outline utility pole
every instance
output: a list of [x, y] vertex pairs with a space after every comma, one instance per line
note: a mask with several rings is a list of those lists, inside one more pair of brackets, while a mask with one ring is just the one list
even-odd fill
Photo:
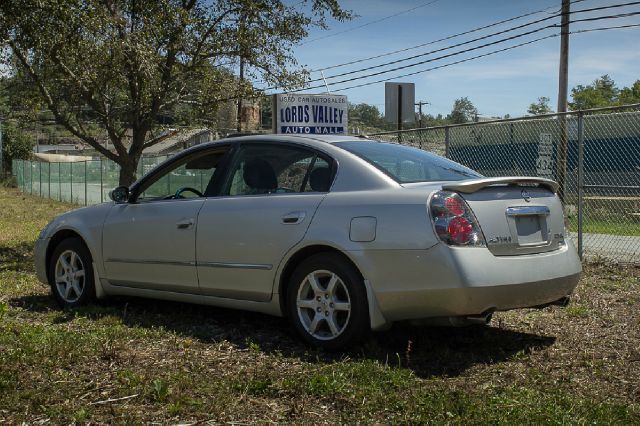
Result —
[[423, 127], [422, 118], [423, 117], [422, 112], [422, 106], [430, 104], [429, 102], [421, 101], [420, 101], [415, 104], [419, 109], [419, 128], [421, 128]]
[[[561, 19], [559, 75], [557, 113], [565, 113], [567, 110], [568, 82], [569, 31], [570, 0], [562, 0]], [[565, 188], [568, 144], [568, 137], [566, 115], [559, 116], [560, 138], [558, 149], [557, 178], [559, 186], [559, 195], [562, 201], [565, 201]]]
[[[397, 122], [397, 130], [399, 131], [403, 130], [403, 126], [402, 117], [403, 119], [402, 110], [402, 95], [403, 97], [402, 85], [397, 85], [398, 91], [398, 95]], [[400, 134], [398, 136], [400, 139]]]

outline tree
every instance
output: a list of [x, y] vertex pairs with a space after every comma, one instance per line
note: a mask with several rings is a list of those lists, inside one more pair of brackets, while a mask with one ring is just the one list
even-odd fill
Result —
[[573, 102], [569, 102], [569, 106], [571, 110], [577, 110], [602, 107], [616, 105], [618, 101], [619, 90], [616, 86], [614, 81], [607, 75], [603, 75], [588, 86], [579, 85], [573, 88], [571, 94]]
[[634, 84], [630, 87], [625, 87], [619, 91], [619, 96], [618, 103], [621, 105], [631, 104], [636, 103], [640, 103], [640, 80], [636, 80]]
[[[265, 84], [285, 89], [299, 85], [306, 75], [292, 55], [292, 47], [306, 36], [311, 26], [325, 27], [328, 16], [340, 20], [350, 19], [351, 14], [340, 7], [337, 0], [303, 0], [310, 4], [310, 8], [300, 8], [280, 0], [59, 0], [1, 0], [0, 5], [0, 48], [5, 63], [37, 89], [38, 100], [53, 112], [56, 121], [77, 137], [120, 166], [120, 184], [129, 186], [135, 179], [135, 172], [143, 150], [151, 145], [146, 138], [156, 128], [158, 115], [186, 103], [203, 113], [214, 110], [224, 99], [248, 96], [253, 90], [250, 84], [236, 80], [223, 66], [242, 58], [247, 78], [260, 78]], [[107, 131], [113, 151], [106, 149], [87, 129], [88, 114]]]
[[351, 122], [357, 122], [363, 126], [378, 129], [386, 129], [387, 124], [377, 106], [364, 103], [357, 104], [348, 104], [348, 115]]
[[543, 96], [538, 98], [537, 102], [531, 104], [527, 110], [528, 114], [537, 115], [549, 114], [553, 111], [549, 104], [550, 100], [548, 97]]
[[477, 109], [467, 97], [463, 97], [455, 100], [452, 111], [446, 118], [452, 123], [457, 124], [469, 122], [474, 120], [477, 115]]
[[26, 134], [13, 124], [8, 122], [0, 123], [2, 127], [2, 150], [3, 170], [10, 170], [13, 159], [28, 159], [31, 157], [33, 150], [33, 140]]

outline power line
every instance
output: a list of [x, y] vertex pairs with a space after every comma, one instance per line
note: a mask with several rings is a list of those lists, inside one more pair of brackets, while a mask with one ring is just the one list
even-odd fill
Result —
[[[483, 40], [520, 29], [555, 18], [562, 14], [555, 14], [551, 16], [539, 19], [523, 24], [466, 41], [427, 52], [399, 59], [392, 61], [355, 70], [345, 72], [325, 77], [327, 80], [367, 71], [382, 67], [399, 63], [426, 56]], [[607, 9], [636, 5], [640, 4], [640, 0], [623, 4], [604, 6], [574, 11], [570, 12], [571, 14], [589, 12]], [[307, 82], [308, 83], [313, 83], [324, 80], [318, 77]], [[496, 43], [483, 44], [485, 47]], [[544, 28], [554, 28], [554, 24]], [[506, 38], [501, 41], [507, 41], [512, 38]], [[394, 71], [399, 68], [396, 68], [389, 71]], [[598, 20], [592, 17], [591, 20]], [[574, 22], [583, 22], [581, 21], [571, 21]], [[524, 35], [531, 34], [526, 32]], [[423, 62], [419, 62], [418, 65]]]
[[[412, 50], [455, 38], [468, 34], [486, 29], [526, 17], [544, 12], [556, 7], [548, 7], [546, 8], [530, 12], [483, 26], [474, 28], [466, 31], [428, 42], [409, 47], [396, 50], [373, 56], [352, 61], [313, 70], [309, 72], [318, 72], [363, 62]], [[581, 2], [586, 0], [575, 0], [571, 3]]]
[[372, 21], [363, 24], [355, 27], [323, 36], [312, 39], [298, 44], [300, 46], [317, 41], [332, 37], [349, 32], [368, 26], [374, 24], [381, 22], [412, 11], [416, 10], [420, 8], [425, 7], [440, 1], [441, 0], [434, 0], [427, 2], [409, 9], [401, 11], [391, 15]]
[[[553, 34], [524, 42], [519, 44], [496, 50], [490, 52], [449, 63], [413, 72], [401, 75], [399, 75], [371, 82], [369, 82], [343, 88], [333, 89], [334, 92], [339, 92], [352, 89], [371, 85], [415, 75], [451, 66], [492, 55], [517, 48], [542, 41], [548, 39], [558, 37], [560, 34]], [[626, 24], [628, 25], [612, 26], [572, 31], [569, 34], [578, 34], [590, 32], [640, 27], [640, 24]]]
[[[562, 14], [555, 14], [551, 16], [536, 20], [507, 29], [493, 33], [464, 42], [405, 58], [400, 59], [377, 65], [325, 77], [325, 79], [321, 78], [309, 80], [307, 84], [328, 80], [348, 75], [351, 75], [402, 62], [419, 57], [427, 56], [432, 54], [475, 42], [481, 40], [516, 30], [560, 16]], [[486, 47], [541, 31], [548, 28], [554, 28], [558, 25], [550, 25], [535, 30], [489, 43], [469, 49], [442, 56], [436, 58], [407, 65], [356, 78], [364, 78], [407, 68], [442, 59]], [[622, 4], [603, 6], [573, 11], [570, 13], [582, 13], [621, 7], [631, 6], [640, 4], [640, 1], [635, 1]], [[350, 80], [345, 80], [336, 82], [329, 82], [328, 85], [340, 84], [345, 81], [352, 81]], [[272, 86], [261, 90], [276, 90], [278, 86]], [[317, 88], [321, 86], [312, 86], [304, 89]], [[586, 0], [574, 0], [574, 2], [581, 2]], [[603, 19], [605, 18], [591, 18], [591, 20]], [[617, 16], [610, 16], [614, 18]]]
[[[469, 52], [485, 48], [486, 47], [498, 44], [518, 38], [536, 33], [551, 28], [556, 28], [559, 26], [554, 24], [545, 27], [541, 27], [524, 33], [518, 34], [505, 38], [481, 45], [443, 55], [433, 58], [414, 63], [409, 64], [387, 70], [380, 71], [368, 74], [334, 82], [328, 82], [327, 85], [331, 86], [357, 80], [376, 76], [428, 63]], [[639, 15], [640, 12], [634, 12], [618, 15], [613, 15], [587, 19], [591, 21], [606, 19], [612, 19], [631, 16]], [[304, 87], [305, 90], [320, 88], [325, 86], [324, 84], [319, 86]], [[267, 88], [266, 90], [271, 90], [274, 88]], [[574, 21], [570, 21], [572, 24]]]
[[[363, 62], [412, 50], [455, 38], [468, 34], [493, 27], [529, 16], [535, 15], [553, 9], [557, 9], [556, 7], [552, 6], [539, 10], [530, 12], [490, 24], [484, 26], [478, 27], [459, 33], [454, 34], [446, 37], [421, 44], [388, 52], [381, 54], [344, 63], [339, 64], [313, 70], [309, 72], [318, 72]], [[587, 0], [573, 0], [571, 4], [579, 3]], [[558, 9], [555, 13], [560, 13]]]
[[[548, 39], [560, 36], [556, 33], [507, 47], [460, 60], [437, 66], [387, 78], [346, 87], [335, 89], [332, 91], [338, 92], [371, 85], [415, 75], [431, 71], [448, 67], [462, 63], [489, 56], [539, 42]], [[570, 34], [577, 34], [600, 31], [634, 28], [640, 27], [640, 24], [625, 24], [627, 25], [611, 26], [571, 31]], [[287, 92], [263, 93], [271, 89], [258, 89], [264, 95], [283, 94]], [[237, 99], [237, 97], [227, 97], [216, 101], [221, 102]], [[345, 80], [344, 82], [354, 81], [363, 78], [368, 77], [366, 76]], [[314, 89], [325, 86], [317, 86], [306, 89]], [[336, 85], [342, 82], [334, 82], [329, 85]], [[639, 12], [634, 14], [640, 14]]]

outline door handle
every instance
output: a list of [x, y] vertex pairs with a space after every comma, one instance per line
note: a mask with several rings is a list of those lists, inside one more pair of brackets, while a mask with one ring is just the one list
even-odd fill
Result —
[[287, 224], [297, 224], [301, 223], [304, 219], [306, 215], [306, 212], [302, 211], [294, 211], [296, 212], [291, 212], [286, 214], [281, 217], [282, 223]]
[[192, 227], [194, 223], [194, 219], [182, 219], [176, 223], [177, 228], [180, 229], [188, 229]]

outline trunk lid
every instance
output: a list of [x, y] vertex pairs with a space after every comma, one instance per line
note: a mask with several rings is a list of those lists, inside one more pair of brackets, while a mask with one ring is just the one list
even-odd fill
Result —
[[564, 243], [565, 235], [563, 209], [560, 201], [555, 192], [557, 184], [549, 179], [522, 177], [510, 177], [506, 178], [487, 178], [448, 183], [443, 185], [443, 189], [457, 192], [467, 203], [476, 217], [484, 235], [489, 250], [496, 256], [520, 255], [546, 252], [556, 250]]

